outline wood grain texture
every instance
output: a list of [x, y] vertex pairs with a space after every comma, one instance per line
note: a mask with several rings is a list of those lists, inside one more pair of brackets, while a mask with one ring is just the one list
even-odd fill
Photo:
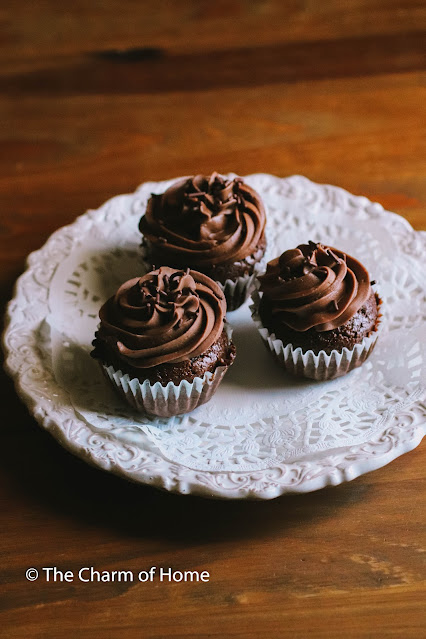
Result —
[[[30, 251], [38, 249], [54, 230], [115, 194], [132, 191], [142, 181], [210, 171], [263, 172], [284, 176], [297, 173], [362, 194], [405, 216], [416, 229], [426, 228], [425, 3], [409, 0], [242, 1], [105, 1], [68, 3], [19, 1], [0, 10], [2, 62], [0, 73], [0, 297], [4, 305]], [[91, 468], [71, 456], [38, 427], [16, 395], [9, 379], [2, 373], [0, 390], [4, 460], [1, 466], [0, 635], [11, 639], [114, 638], [311, 638], [398, 639], [426, 637], [425, 593], [426, 551], [424, 445], [386, 467], [347, 484], [306, 495], [261, 503], [211, 501], [167, 494], [130, 484]], [[211, 572], [210, 583], [65, 583], [26, 582], [25, 569], [54, 565], [66, 571], [92, 565], [99, 570], [145, 570], [152, 566]]]

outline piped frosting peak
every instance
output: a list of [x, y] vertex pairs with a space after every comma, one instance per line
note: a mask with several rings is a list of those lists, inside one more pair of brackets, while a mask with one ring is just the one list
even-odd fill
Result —
[[135, 368], [147, 368], [164, 363], [176, 363], [199, 355], [208, 349], [219, 337], [223, 330], [226, 307], [225, 298], [219, 286], [204, 274], [188, 269], [178, 270], [167, 267], [162, 267], [141, 277], [134, 278], [124, 283], [113, 296], [102, 307], [99, 314], [101, 322], [95, 341], [95, 352], [104, 342], [120, 358]]
[[165, 259], [177, 264], [196, 266], [208, 266], [225, 262], [234, 262], [253, 254], [263, 234], [266, 220], [264, 208], [259, 195], [240, 178], [227, 179], [215, 172], [209, 176], [198, 175], [180, 180], [168, 188], [163, 194], [157, 195], [153, 194], [148, 203], [146, 213], [141, 219], [139, 227], [146, 240], [155, 248], [160, 247]]
[[260, 289], [273, 307], [273, 314], [279, 316], [280, 321], [296, 331], [306, 331], [312, 328], [320, 332], [331, 330], [340, 326], [353, 316], [364, 304], [371, 292], [368, 272], [358, 261], [342, 252], [318, 243], [310, 242], [284, 252], [281, 256], [268, 263], [266, 273], [260, 277]]

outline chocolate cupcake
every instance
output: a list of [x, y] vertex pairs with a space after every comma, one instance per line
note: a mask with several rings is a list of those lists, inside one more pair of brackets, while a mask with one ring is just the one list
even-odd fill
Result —
[[340, 376], [361, 365], [373, 350], [378, 334], [381, 299], [372, 289], [368, 272], [356, 259], [336, 249], [310, 242], [286, 251], [277, 258], [268, 263], [266, 273], [259, 278], [259, 292], [254, 296], [253, 317], [266, 344], [285, 368], [296, 375], [322, 380]]
[[100, 325], [95, 337], [92, 356], [100, 362], [103, 372], [122, 396], [134, 407], [144, 412], [165, 417], [188, 412], [209, 400], [235, 357], [235, 347], [231, 340], [231, 333], [225, 321], [226, 303], [223, 293], [218, 285], [204, 274], [189, 270], [177, 270], [167, 267], [162, 267], [157, 270], [125, 282], [111, 298], [100, 308]]
[[259, 264], [264, 255], [266, 247], [265, 231], [266, 215], [260, 196], [239, 177], [228, 179], [214, 173], [210, 176], [199, 175], [180, 180], [167, 189], [163, 194], [153, 195], [148, 202], [146, 213], [140, 220], [139, 228], [143, 236], [142, 247], [143, 257], [148, 269], [155, 266], [166, 265], [176, 268], [191, 268], [203, 273], [218, 282], [225, 294], [228, 311], [233, 310], [240, 306], [249, 295], [255, 276], [262, 268]]

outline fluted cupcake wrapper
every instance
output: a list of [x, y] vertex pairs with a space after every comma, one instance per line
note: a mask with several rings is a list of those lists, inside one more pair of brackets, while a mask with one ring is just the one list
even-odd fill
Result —
[[[255, 284], [257, 276], [266, 270], [266, 258], [264, 255], [261, 260], [255, 264], [253, 273], [238, 277], [236, 280], [227, 279], [224, 284], [217, 280], [216, 282], [224, 293], [226, 300], [228, 313], [237, 309], [249, 298], [251, 293], [255, 288]], [[152, 264], [148, 258], [148, 253], [144, 244], [141, 244], [141, 256], [143, 267], [147, 273], [153, 268]], [[161, 266], [156, 264], [156, 267]], [[193, 270], [197, 270], [195, 267]]]
[[226, 280], [224, 284], [218, 281], [216, 281], [224, 293], [227, 304], [227, 311], [230, 312], [239, 308], [248, 298], [255, 287], [255, 282], [257, 277], [264, 269], [262, 261], [255, 265], [254, 272], [249, 275], [239, 277], [235, 280]]
[[207, 372], [202, 378], [198, 377], [191, 382], [183, 379], [178, 386], [171, 382], [163, 387], [159, 381], [152, 384], [147, 380], [141, 382], [136, 378], [131, 378], [127, 373], [123, 374], [121, 370], [116, 371], [113, 366], [101, 364], [102, 370], [107, 379], [113, 384], [117, 391], [127, 403], [140, 412], [150, 415], [154, 415], [162, 417], [169, 417], [190, 412], [198, 406], [207, 402], [215, 392], [227, 370], [227, 366], [218, 367], [213, 373]]
[[317, 355], [311, 350], [303, 351], [301, 347], [294, 348], [292, 344], [285, 344], [264, 326], [258, 313], [258, 309], [260, 298], [260, 293], [256, 290], [252, 296], [253, 303], [250, 307], [252, 312], [252, 318], [256, 325], [263, 341], [275, 358], [277, 362], [293, 375], [323, 381], [336, 378], [345, 374], [358, 367], [369, 357], [375, 346], [378, 336], [378, 330], [374, 331], [370, 336], [365, 338], [351, 350], [345, 347], [340, 351], [334, 350], [329, 354], [321, 350]]
[[[130, 405], [138, 411], [150, 415], [154, 415], [162, 417], [171, 417], [175, 415], [184, 414], [209, 401], [217, 389], [229, 367], [230, 366], [218, 366], [214, 372], [207, 372], [201, 377], [197, 377], [191, 382], [183, 379], [178, 385], [170, 381], [165, 387], [158, 381], [152, 384], [148, 379], [142, 382], [137, 378], [131, 378], [128, 373], [124, 373], [120, 370], [116, 370], [112, 365], [99, 361], [103, 374], [113, 385], [120, 396]], [[225, 330], [229, 341], [231, 342], [233, 330], [231, 326], [225, 322]]]

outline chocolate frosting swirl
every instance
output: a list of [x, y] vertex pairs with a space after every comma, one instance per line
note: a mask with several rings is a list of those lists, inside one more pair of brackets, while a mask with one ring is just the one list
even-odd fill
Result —
[[204, 267], [226, 262], [233, 263], [254, 253], [263, 234], [266, 220], [264, 207], [258, 194], [240, 178], [226, 179], [215, 172], [210, 176], [198, 175], [178, 181], [160, 195], [152, 195], [148, 203], [146, 212], [140, 221], [139, 228], [141, 232], [152, 246], [160, 248], [166, 259], [177, 266], [187, 266]]
[[117, 356], [134, 368], [148, 368], [165, 363], [177, 363], [201, 354], [209, 348], [220, 336], [223, 330], [226, 305], [224, 296], [218, 285], [205, 275], [195, 271], [180, 271], [167, 267], [162, 267], [143, 276], [132, 279], [124, 283], [118, 290], [102, 307], [99, 314], [101, 322], [95, 341], [95, 345], [105, 341]]
[[340, 251], [312, 242], [287, 251], [277, 258], [268, 263], [266, 273], [259, 278], [261, 284], [260, 289], [272, 306], [272, 313], [278, 316], [281, 321], [294, 330], [301, 332], [314, 328], [318, 332], [329, 331], [342, 325], [354, 315], [364, 304], [371, 292], [368, 272], [358, 261]]

